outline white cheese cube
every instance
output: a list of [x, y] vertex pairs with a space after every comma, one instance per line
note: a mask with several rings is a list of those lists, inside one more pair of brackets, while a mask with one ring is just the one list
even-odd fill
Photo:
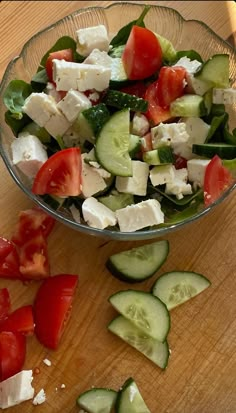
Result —
[[94, 228], [103, 229], [109, 226], [113, 226], [117, 224], [117, 219], [115, 213], [101, 203], [97, 201], [97, 199], [93, 197], [90, 197], [85, 200], [82, 205], [82, 211], [83, 217], [85, 221], [89, 226]]
[[39, 126], [44, 127], [46, 123], [50, 120], [51, 116], [55, 114], [57, 112], [57, 108], [56, 103], [53, 97], [46, 94], [47, 93], [41, 92], [43, 93], [33, 93], [26, 98], [24, 105], [22, 109], [24, 113], [25, 113], [35, 122], [39, 125]]
[[186, 126], [186, 130], [189, 136], [189, 138], [187, 142], [181, 142], [177, 144], [174, 145], [174, 147], [173, 152], [177, 155], [179, 155], [183, 157], [187, 160], [197, 156], [192, 153], [192, 145], [195, 144], [203, 144], [206, 140], [210, 127], [210, 125], [205, 122], [200, 118], [194, 117], [188, 117], [190, 118], [186, 118], [182, 119], [182, 122], [184, 122]]
[[204, 180], [206, 168], [210, 161], [211, 160], [199, 159], [192, 159], [187, 161], [188, 178], [190, 182], [191, 182], [196, 186], [202, 188], [204, 184]]
[[156, 186], [165, 184], [173, 181], [175, 175], [174, 174], [174, 167], [171, 165], [160, 165], [153, 167], [150, 171], [150, 179], [153, 186]]
[[212, 99], [214, 104], [235, 104], [236, 102], [236, 89], [230, 88], [223, 89], [219, 88], [213, 88], [213, 94]]
[[176, 199], [181, 199], [185, 196], [183, 195], [188, 195], [192, 194], [192, 188], [191, 184], [187, 183], [188, 177], [188, 173], [187, 168], [175, 169], [174, 167], [174, 177], [171, 182], [167, 182], [165, 189], [165, 193], [170, 195], [174, 195], [178, 198]]
[[57, 103], [61, 100], [61, 96], [59, 92], [56, 89], [55, 85], [53, 83], [49, 82], [48, 82], [46, 86], [45, 93], [48, 95], [52, 96], [53, 98], [56, 102]]
[[147, 163], [139, 161], [132, 161], [132, 176], [130, 177], [125, 177], [117, 176], [116, 179], [116, 188], [119, 192], [132, 194], [134, 195], [145, 196], [147, 191], [147, 183], [149, 172], [149, 167]]
[[174, 150], [176, 145], [178, 145], [181, 143], [185, 143], [189, 140], [189, 135], [186, 129], [186, 125], [183, 121], [179, 123], [173, 123], [165, 124], [161, 123], [157, 126], [151, 128], [151, 133], [153, 149], [155, 149], [161, 146], [166, 145], [170, 145], [173, 149]]
[[53, 59], [53, 79], [56, 84], [56, 89], [59, 90], [69, 91], [70, 89], [77, 90], [83, 92], [87, 90], [95, 89], [97, 91], [102, 91], [106, 89], [109, 85], [111, 74], [111, 69], [100, 65], [91, 65], [83, 63], [67, 62], [68, 61]]
[[178, 66], [184, 67], [188, 73], [193, 74], [199, 69], [202, 64], [202, 63], [197, 60], [190, 60], [188, 57], [184, 56], [185, 57], [181, 57], [173, 66], [173, 67]]
[[194, 93], [198, 95], [202, 96], [211, 88], [213, 84], [211, 82], [207, 82], [194, 76], [193, 74], [189, 73], [188, 72], [186, 77], [187, 83], [187, 93]]
[[106, 53], [109, 49], [109, 42], [107, 30], [105, 26], [103, 25], [99, 25], [97, 26], [89, 27], [80, 29], [76, 31], [77, 43], [77, 50], [79, 54], [83, 56], [87, 56], [91, 53], [93, 49], [98, 49], [102, 51], [106, 51]]
[[13, 164], [17, 166], [24, 174], [30, 178], [34, 178], [40, 168], [43, 164], [48, 158], [46, 150], [40, 140], [36, 136], [29, 134], [25, 133], [23, 134], [19, 134], [18, 138], [14, 139], [11, 145], [12, 152], [12, 156]]
[[82, 93], [78, 91], [73, 90], [69, 90], [65, 97], [57, 104], [57, 106], [61, 111], [67, 119], [69, 122], [73, 123], [78, 116], [80, 112], [87, 109], [91, 107], [92, 105], [89, 99]]
[[70, 123], [59, 109], [57, 107], [57, 110], [50, 118], [46, 123], [44, 126], [45, 128], [49, 133], [49, 134], [55, 138], [59, 136], [63, 136], [65, 133], [69, 128], [71, 124]]
[[109, 56], [106, 51], [101, 51], [98, 49], [94, 49], [84, 61], [83, 63], [88, 64], [99, 65], [111, 68], [112, 64], [114, 59]]
[[131, 124], [131, 133], [139, 136], [143, 136], [149, 131], [150, 125], [148, 120], [145, 115], [144, 115], [140, 113], [135, 113]]
[[83, 160], [86, 158], [86, 154], [83, 154], [81, 158], [82, 158], [82, 166], [81, 183], [81, 187], [82, 193], [85, 198], [88, 198], [97, 193], [104, 190], [105, 189], [107, 185], [105, 181], [98, 171], [98, 169], [91, 166]]
[[139, 203], [134, 205], [131, 205], [116, 211], [116, 215], [118, 220], [119, 227], [122, 232], [132, 232], [150, 226], [157, 225], [164, 222], [164, 215], [161, 209], [161, 205], [157, 200], [151, 199]]
[[65, 132], [65, 133], [62, 137], [65, 147], [69, 148], [70, 147], [74, 147], [79, 146], [84, 143], [84, 139], [81, 139], [80, 134], [71, 127]]
[[33, 379], [32, 370], [24, 370], [0, 383], [0, 408], [3, 409], [20, 404], [20, 403], [33, 398], [34, 394], [34, 389], [31, 384]]
[[46, 395], [44, 389], [41, 389], [34, 398], [32, 403], [34, 404], [32, 405], [39, 405], [45, 402], [46, 400]]

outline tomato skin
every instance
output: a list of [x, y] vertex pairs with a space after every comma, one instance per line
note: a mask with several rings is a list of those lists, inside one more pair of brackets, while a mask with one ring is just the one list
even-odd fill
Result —
[[147, 86], [141, 81], [139, 81], [127, 86], [125, 86], [119, 90], [122, 92], [127, 93], [131, 95], [138, 96], [136, 97], [144, 98], [147, 88]]
[[57, 51], [50, 53], [48, 57], [46, 62], [45, 67], [48, 77], [49, 81], [54, 83], [53, 80], [53, 59], [61, 60], [65, 60], [71, 62], [74, 60], [73, 57], [73, 50], [71, 49], [66, 49], [58, 51]]
[[126, 44], [122, 55], [122, 59], [124, 66], [128, 79], [133, 80], [139, 80], [144, 79], [154, 74], [161, 67], [162, 61], [162, 50], [158, 40], [153, 32], [145, 28], [134, 25], [131, 30], [129, 37]]
[[0, 322], [2, 322], [7, 318], [10, 311], [11, 305], [10, 301], [10, 297], [9, 292], [7, 288], [3, 288], [1, 289], [0, 290]]
[[14, 248], [13, 244], [8, 240], [6, 238], [0, 237], [0, 262], [6, 258], [6, 257]]
[[184, 87], [185, 89], [184, 81], [186, 78], [186, 69], [182, 67], [171, 67], [163, 66], [160, 70], [158, 78], [157, 98], [159, 103], [163, 108], [167, 107], [176, 99], [184, 94]]
[[187, 159], [186, 159], [183, 157], [179, 155], [175, 155], [174, 153], [175, 162], [174, 163], [175, 168], [178, 169], [187, 168]]
[[49, 194], [61, 197], [78, 196], [81, 192], [80, 183], [81, 185], [81, 153], [80, 148], [72, 148], [64, 149], [52, 155], [42, 166], [39, 170], [35, 178], [32, 189], [33, 193], [38, 195]]
[[19, 249], [19, 257], [20, 265], [19, 269], [24, 279], [41, 279], [46, 278], [50, 276], [50, 271], [48, 254], [47, 249], [47, 244], [46, 240], [40, 232], [32, 238], [25, 242]]
[[219, 198], [224, 190], [226, 190], [233, 182], [233, 178], [231, 174], [227, 168], [222, 165], [222, 161], [217, 154], [215, 155], [208, 164], [206, 168], [204, 180], [204, 202], [205, 206], [208, 206]]
[[4, 321], [0, 323], [0, 332], [5, 331], [16, 332], [21, 333], [25, 335], [32, 335], [34, 332], [34, 328], [33, 309], [32, 305], [27, 305], [19, 308], [14, 311], [8, 315], [8, 316]]
[[11, 245], [13, 245], [13, 249], [12, 250], [6, 257], [3, 261], [0, 261], [0, 277], [11, 279], [22, 279], [22, 276], [20, 272], [19, 265], [19, 257], [16, 248], [14, 244]]
[[0, 333], [0, 380], [3, 381], [21, 371], [24, 364], [26, 353], [26, 338], [22, 334], [15, 332], [8, 332], [4, 331]]
[[158, 100], [158, 96], [157, 92], [158, 88], [158, 81], [156, 81], [149, 85], [149, 86], [146, 91], [144, 99], [148, 101], [148, 109], [145, 115], [150, 121], [152, 124], [152, 126], [158, 125], [159, 123], [167, 121], [171, 119], [172, 118], [170, 112], [169, 108], [163, 108], [160, 104]]
[[62, 335], [65, 328], [65, 324], [68, 320], [73, 298], [78, 281], [78, 276], [69, 274], [61, 274], [48, 278], [43, 282], [38, 291], [33, 306], [35, 325], [35, 333], [39, 341], [45, 346], [51, 349], [57, 349]]

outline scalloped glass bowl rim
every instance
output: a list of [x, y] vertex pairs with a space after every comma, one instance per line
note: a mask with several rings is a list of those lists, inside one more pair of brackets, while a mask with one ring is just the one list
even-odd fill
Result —
[[[39, 197], [38, 197], [31, 192], [18, 177], [12, 168], [8, 158], [5, 153], [0, 139], [0, 153], [5, 164], [10, 174], [15, 182], [21, 189], [33, 202], [39, 206], [46, 212], [60, 222], [77, 231], [91, 235], [98, 236], [105, 238], [124, 241], [133, 240], [138, 240], [153, 239], [180, 229], [198, 220], [208, 213], [225, 200], [236, 187], [236, 182], [231, 185], [218, 199], [209, 206], [204, 208], [197, 213], [186, 219], [177, 223], [150, 230], [141, 230], [134, 232], [122, 232], [109, 229], [99, 229], [91, 227], [85, 224], [81, 224], [70, 219], [54, 210]], [[143, 6], [146, 4], [138, 3], [119, 2], [111, 4], [105, 7], [99, 6], [93, 6], [85, 8], [82, 8], [66, 16], [54, 23], [39, 31], [28, 40], [23, 47], [19, 55], [12, 59], [9, 63], [5, 71], [0, 87], [0, 95], [2, 95], [2, 90], [4, 86], [8, 73], [17, 60], [21, 58], [25, 51], [30, 45], [33, 39], [37, 38], [41, 34], [53, 28], [69, 17], [86, 11], [91, 12], [95, 9], [101, 9], [105, 10], [119, 5], [136, 6]], [[160, 5], [149, 5], [153, 8], [160, 9], [168, 9], [182, 21], [182, 23], [191, 21], [205, 27], [210, 34], [223, 43], [234, 52], [234, 49], [203, 22], [193, 19], [187, 20], [175, 9]], [[0, 138], [1, 138], [2, 129], [0, 126]]]

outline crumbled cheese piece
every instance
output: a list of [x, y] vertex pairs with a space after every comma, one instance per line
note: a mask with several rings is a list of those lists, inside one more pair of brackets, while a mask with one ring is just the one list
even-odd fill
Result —
[[48, 366], [51, 366], [52, 363], [51, 362], [49, 359], [45, 358], [43, 361], [44, 364]]
[[61, 385], [61, 389], [64, 389], [66, 387], [64, 383], [62, 384]]
[[34, 398], [32, 403], [34, 404], [32, 405], [39, 405], [45, 402], [46, 400], [46, 395], [44, 389], [41, 389]]

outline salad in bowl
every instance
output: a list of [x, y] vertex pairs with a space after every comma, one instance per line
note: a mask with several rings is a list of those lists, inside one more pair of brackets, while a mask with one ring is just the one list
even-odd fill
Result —
[[[227, 196], [235, 186], [236, 162], [236, 125], [234, 119], [236, 100], [236, 78], [235, 51], [200, 22], [188, 22], [197, 25], [215, 39], [215, 46], [206, 51], [203, 47], [194, 48], [187, 36], [184, 43], [184, 28], [178, 42], [149, 17], [154, 10], [160, 20], [159, 11], [169, 20], [171, 9], [129, 4], [135, 14], [134, 19], [118, 29], [115, 34], [111, 31], [106, 19], [100, 19], [89, 26], [84, 24], [71, 24], [70, 31], [55, 39], [38, 61], [31, 74], [27, 69], [25, 78], [16, 76], [17, 71], [14, 67], [18, 62], [12, 62], [3, 81], [1, 92], [5, 110], [0, 149], [4, 160], [13, 177], [25, 192], [46, 211], [61, 221], [81, 231], [108, 236], [119, 239], [137, 239], [152, 238], [179, 227], [203, 215]], [[111, 10], [125, 5], [117, 4], [105, 9], [97, 8], [108, 16]], [[188, 24], [172, 9], [173, 16], [184, 24]]]

